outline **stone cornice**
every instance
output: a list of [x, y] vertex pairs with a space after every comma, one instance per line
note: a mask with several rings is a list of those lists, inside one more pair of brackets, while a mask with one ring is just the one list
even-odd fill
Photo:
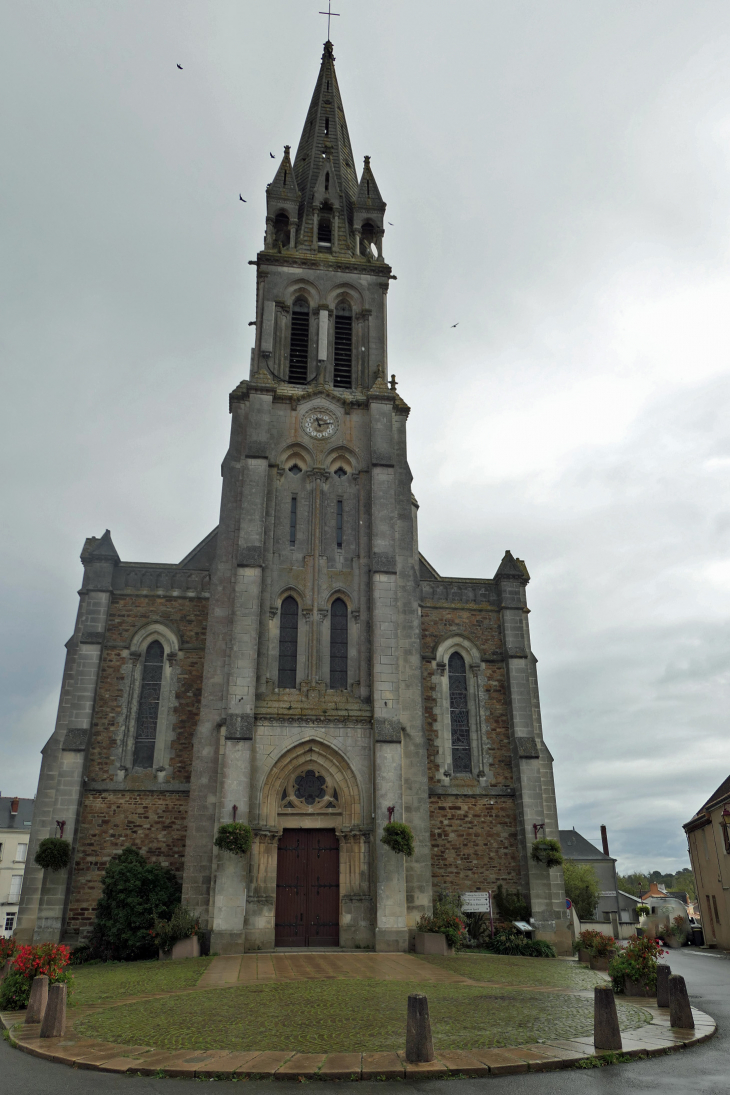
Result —
[[260, 273], [263, 266], [283, 267], [325, 271], [342, 272], [379, 278], [389, 280], [395, 280], [391, 267], [386, 263], [372, 262], [366, 259], [359, 260], [352, 258], [337, 258], [321, 253], [308, 255], [300, 252], [265, 252], [258, 252], [257, 260], [250, 260], [249, 264], [257, 267]]

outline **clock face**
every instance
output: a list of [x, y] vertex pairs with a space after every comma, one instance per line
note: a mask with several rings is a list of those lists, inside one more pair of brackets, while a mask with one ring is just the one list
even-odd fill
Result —
[[332, 437], [337, 431], [339, 424], [338, 419], [334, 412], [326, 408], [320, 407], [306, 411], [302, 418], [302, 429], [311, 437], [317, 439], [326, 439]]

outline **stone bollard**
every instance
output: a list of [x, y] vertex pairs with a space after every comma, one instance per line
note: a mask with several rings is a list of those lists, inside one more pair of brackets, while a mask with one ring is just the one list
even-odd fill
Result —
[[690, 1030], [694, 1029], [695, 1025], [684, 979], [681, 975], [673, 974], [668, 977], [669, 993], [670, 1027]]
[[657, 1000], [657, 1007], [667, 1008], [670, 1006], [669, 991], [669, 977], [671, 973], [670, 966], [663, 964], [657, 964], [657, 990], [656, 994]]
[[434, 1054], [427, 996], [420, 993], [408, 995], [407, 1027], [406, 1038], [406, 1062], [411, 1063], [422, 1063], [434, 1061]]
[[51, 985], [48, 991], [48, 1000], [40, 1031], [40, 1038], [62, 1037], [65, 1032], [66, 1016], [66, 1003], [67, 989], [65, 983], [57, 983]]
[[617, 1015], [615, 999], [612, 986], [601, 985], [594, 988], [594, 1045], [596, 1050], [609, 1050], [620, 1051], [623, 1047]]
[[30, 997], [25, 1019], [25, 1024], [36, 1023], [42, 1023], [47, 1006], [49, 981], [47, 975], [38, 975], [33, 978], [31, 984]]

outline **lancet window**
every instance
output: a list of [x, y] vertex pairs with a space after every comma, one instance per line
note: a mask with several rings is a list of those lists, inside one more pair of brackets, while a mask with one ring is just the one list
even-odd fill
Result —
[[280, 612], [278, 683], [278, 688], [296, 688], [298, 631], [298, 616], [299, 606], [294, 597], [288, 596], [282, 602]]
[[347, 665], [348, 661], [348, 611], [347, 606], [341, 598], [336, 598], [331, 606], [330, 613], [330, 689], [346, 689], [348, 685]]
[[292, 304], [290, 339], [288, 381], [293, 384], [307, 384], [308, 375], [309, 339], [310, 308], [306, 300], [299, 298]]
[[153, 768], [164, 664], [164, 649], [161, 643], [156, 640], [149, 644], [145, 653], [138, 707], [133, 760], [133, 766], [137, 768]]
[[472, 770], [467, 677], [465, 660], [460, 653], [454, 652], [449, 656], [448, 665], [449, 699], [451, 738], [452, 770], [454, 774], [470, 774]]
[[352, 350], [353, 316], [351, 306], [346, 302], [341, 302], [336, 305], [334, 320], [334, 368], [333, 383], [335, 387], [352, 388]]

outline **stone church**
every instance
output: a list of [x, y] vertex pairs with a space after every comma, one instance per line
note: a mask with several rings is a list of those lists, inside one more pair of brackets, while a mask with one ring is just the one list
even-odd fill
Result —
[[[295, 158], [288, 147], [266, 193], [265, 241], [257, 256], [256, 323], [249, 375], [230, 393], [231, 444], [223, 462], [220, 524], [177, 564], [122, 561], [108, 532], [85, 540], [78, 617], [67, 650], [56, 729], [44, 748], [17, 934], [22, 941], [82, 941], [92, 927], [102, 874], [112, 856], [129, 844], [179, 874], [185, 904], [198, 915], [217, 953], [325, 946], [404, 952], [436, 891], [520, 890], [529, 901], [537, 932], [565, 953], [568, 936], [562, 873], [531, 860], [535, 837], [559, 838], [551, 756], [542, 738], [535, 658], [530, 650], [525, 565], [507, 551], [492, 578], [445, 578], [420, 554], [406, 438], [409, 408], [388, 372], [386, 304], [392, 272], [384, 257], [385, 208], [368, 156], [358, 176], [336, 75], [332, 43], [327, 42]], [[62, 833], [74, 851], [68, 871], [43, 872], [32, 863], [38, 840]], [[252, 826], [253, 846], [243, 858], [213, 845], [219, 825], [236, 820]], [[379, 840], [389, 819], [409, 824], [416, 842], [411, 859], [394, 852]]]

